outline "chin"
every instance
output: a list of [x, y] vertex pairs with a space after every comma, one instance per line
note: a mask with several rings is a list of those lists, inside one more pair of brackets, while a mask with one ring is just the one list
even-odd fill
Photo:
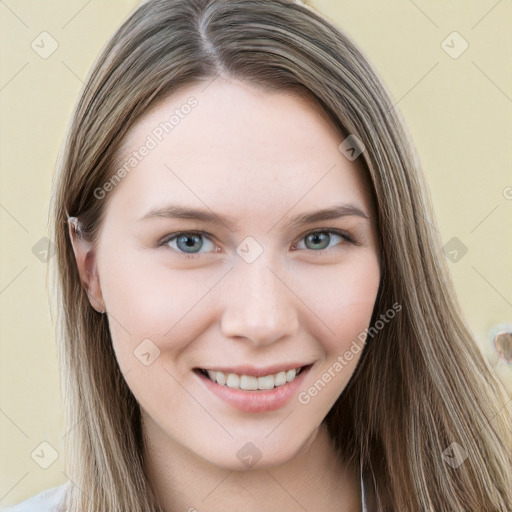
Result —
[[[245, 440], [238, 439], [226, 445], [214, 447], [210, 443], [208, 452], [203, 452], [202, 457], [215, 466], [230, 471], [245, 471], [269, 469], [283, 465], [291, 461], [300, 454], [306, 451], [314, 440], [317, 429], [313, 429], [311, 435], [300, 439], [290, 433], [297, 430], [291, 429], [271, 440], [272, 434], [260, 434], [253, 437], [245, 435]], [[217, 448], [212, 452], [212, 448]]]

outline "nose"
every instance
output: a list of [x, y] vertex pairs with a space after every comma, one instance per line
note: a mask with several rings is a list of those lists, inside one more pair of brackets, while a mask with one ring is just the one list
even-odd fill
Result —
[[249, 264], [242, 260], [238, 261], [225, 284], [225, 291], [224, 295], [225, 300], [221, 323], [221, 330], [226, 337], [250, 340], [254, 345], [269, 345], [283, 338], [296, 335], [299, 324], [295, 304], [300, 302], [294, 292], [287, 285], [286, 273], [282, 271], [277, 271], [268, 264], [268, 260], [261, 256], [257, 260]]

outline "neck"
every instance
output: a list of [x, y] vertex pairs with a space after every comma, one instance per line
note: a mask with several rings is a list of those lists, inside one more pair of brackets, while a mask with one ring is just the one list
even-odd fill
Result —
[[171, 439], [149, 419], [143, 415], [143, 430], [146, 443], [144, 458], [148, 478], [163, 510], [169, 512], [178, 510], [201, 512], [211, 510], [258, 512], [269, 507], [284, 512], [303, 510], [321, 510], [327, 512], [359, 512], [361, 508], [360, 488], [358, 468], [341, 463], [337, 458], [327, 430], [323, 425], [315, 431], [296, 456], [285, 463], [270, 468], [241, 471], [232, 471], [221, 468], [202, 458]]

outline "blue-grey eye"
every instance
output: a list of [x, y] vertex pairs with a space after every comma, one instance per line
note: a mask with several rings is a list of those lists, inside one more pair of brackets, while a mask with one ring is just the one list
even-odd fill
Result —
[[179, 233], [179, 234], [171, 238], [165, 243], [175, 250], [190, 254], [194, 254], [201, 251], [202, 248], [206, 246], [206, 252], [208, 252], [208, 243], [211, 244], [211, 248], [212, 250], [215, 246], [211, 240], [210, 240], [202, 234], [188, 233]]
[[306, 249], [319, 250], [323, 250], [329, 247], [330, 243], [337, 238], [342, 241], [346, 241], [348, 237], [345, 237], [332, 231], [317, 231], [309, 234], [304, 237]]
[[[204, 252], [215, 252], [216, 246], [208, 236], [201, 232], [181, 232], [169, 236], [160, 243], [163, 245], [167, 245], [175, 251], [182, 254], [195, 255]], [[300, 242], [294, 248], [303, 249], [309, 249], [318, 252], [334, 246], [344, 242], [350, 242], [349, 237], [340, 232], [329, 230], [324, 230], [310, 233], [302, 238]], [[306, 241], [305, 245], [302, 241]], [[337, 241], [334, 245], [331, 244]]]

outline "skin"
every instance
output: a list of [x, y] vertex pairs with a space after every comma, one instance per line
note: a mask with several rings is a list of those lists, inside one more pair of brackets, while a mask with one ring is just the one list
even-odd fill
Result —
[[[370, 322], [381, 275], [375, 221], [368, 186], [357, 161], [349, 161], [337, 148], [344, 138], [314, 100], [286, 92], [266, 92], [242, 82], [218, 78], [206, 88], [204, 83], [188, 87], [160, 104], [130, 129], [119, 162], [143, 145], [149, 133], [193, 95], [199, 103], [103, 200], [109, 201], [96, 246], [71, 234], [78, 267], [93, 307], [107, 313], [115, 351], [122, 373], [141, 407], [146, 448], [145, 459], [148, 476], [165, 510], [233, 511], [290, 510], [361, 511], [358, 469], [339, 462], [322, 421], [354, 372], [362, 351], [355, 355], [307, 405], [297, 398], [326, 373]], [[259, 413], [242, 412], [211, 393], [192, 369], [249, 364], [258, 367], [297, 361], [313, 365], [295, 395], [280, 409]], [[206, 209], [239, 222], [236, 230], [195, 220], [156, 218], [140, 220], [150, 209], [173, 203]], [[292, 228], [287, 219], [342, 202], [360, 208], [368, 218], [351, 215]], [[175, 241], [156, 246], [165, 235], [196, 229], [208, 233], [188, 250]], [[250, 264], [235, 251], [249, 235], [264, 251]], [[133, 353], [145, 338], [161, 352], [148, 366], [142, 363]], [[249, 441], [262, 455], [256, 464], [248, 467], [236, 454]], [[318, 228], [343, 230], [357, 245], [334, 234], [323, 234], [327, 241], [311, 241], [307, 235]]]

